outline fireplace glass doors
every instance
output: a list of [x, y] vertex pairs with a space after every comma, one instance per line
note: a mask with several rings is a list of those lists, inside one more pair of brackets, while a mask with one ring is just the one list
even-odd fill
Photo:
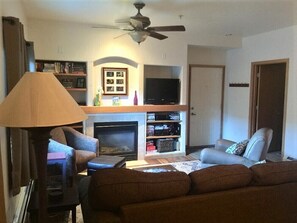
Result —
[[99, 155], [115, 155], [125, 157], [127, 161], [130, 160], [137, 160], [138, 132], [138, 122], [98, 122], [94, 124], [94, 137], [99, 139]]

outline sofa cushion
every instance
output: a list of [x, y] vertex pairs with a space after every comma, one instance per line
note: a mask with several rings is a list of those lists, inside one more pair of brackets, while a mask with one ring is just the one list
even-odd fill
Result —
[[225, 190], [243, 187], [247, 186], [250, 182], [252, 178], [252, 172], [248, 168], [243, 165], [237, 164], [232, 165], [218, 165], [199, 170], [193, 172], [189, 174], [192, 184], [190, 194], [198, 194]]
[[245, 151], [246, 148], [249, 141], [250, 140], [243, 140], [243, 141], [236, 143], [235, 143], [227, 148], [225, 152], [231, 154], [238, 155], [242, 155]]
[[273, 162], [261, 164], [258, 164], [251, 167], [250, 168], [253, 173], [253, 178], [251, 184], [254, 185], [274, 185], [292, 182], [297, 182], [297, 161], [290, 161], [284, 162]]
[[122, 206], [128, 204], [150, 201], [177, 197], [185, 195], [188, 193], [190, 186], [190, 179], [186, 173], [180, 172], [147, 173], [129, 169], [119, 168], [111, 168], [109, 169], [99, 169], [92, 175], [89, 190], [89, 203], [93, 209], [100, 210], [106, 210], [113, 211], [117, 210]]

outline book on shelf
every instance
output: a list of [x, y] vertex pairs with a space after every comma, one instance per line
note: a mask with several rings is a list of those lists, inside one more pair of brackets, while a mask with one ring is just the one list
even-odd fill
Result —
[[55, 64], [53, 63], [44, 63], [43, 66], [43, 70], [41, 71], [46, 72], [55, 72]]

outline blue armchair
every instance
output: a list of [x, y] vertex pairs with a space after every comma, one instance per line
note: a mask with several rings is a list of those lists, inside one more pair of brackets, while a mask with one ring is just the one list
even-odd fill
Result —
[[67, 176], [74, 176], [78, 173], [81, 172], [87, 168], [87, 162], [99, 155], [99, 140], [92, 137], [87, 136], [81, 133], [70, 127], [64, 126], [62, 127], [58, 127], [53, 129], [50, 133], [52, 137], [49, 144], [48, 152], [64, 152], [66, 156], [66, 172]]

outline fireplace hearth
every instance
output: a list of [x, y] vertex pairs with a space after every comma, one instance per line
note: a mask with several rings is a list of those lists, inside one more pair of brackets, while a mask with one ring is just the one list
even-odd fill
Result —
[[112, 155], [121, 156], [126, 158], [126, 160], [137, 160], [138, 132], [138, 122], [136, 121], [129, 122], [123, 121], [125, 122], [119, 121], [121, 122], [94, 122], [94, 137], [99, 139], [99, 155]]

